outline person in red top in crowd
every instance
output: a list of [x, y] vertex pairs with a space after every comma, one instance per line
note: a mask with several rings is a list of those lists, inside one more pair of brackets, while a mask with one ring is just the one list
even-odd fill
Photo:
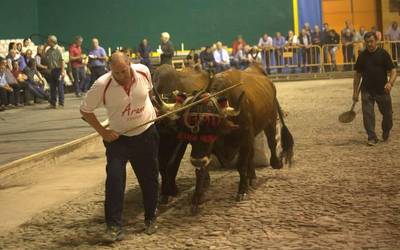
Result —
[[71, 67], [74, 80], [75, 94], [78, 97], [82, 96], [82, 92], [84, 88], [85, 76], [85, 69], [82, 61], [83, 61], [84, 57], [82, 53], [81, 44], [82, 46], [83, 38], [80, 36], [76, 36], [75, 39], [74, 43], [69, 47], [69, 60], [71, 64]]
[[239, 44], [241, 44], [243, 48], [247, 45], [246, 41], [243, 39], [242, 35], [238, 35], [236, 39], [233, 41], [232, 46], [232, 55], [236, 55], [236, 52], [237, 54]]

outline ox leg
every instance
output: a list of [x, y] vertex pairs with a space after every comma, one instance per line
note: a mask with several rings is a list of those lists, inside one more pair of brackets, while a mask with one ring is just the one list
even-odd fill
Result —
[[205, 192], [208, 187], [210, 182], [210, 178], [209, 173], [207, 167], [202, 167], [204, 168], [196, 169], [196, 184], [194, 193], [192, 199], [192, 206], [191, 211], [193, 215], [197, 214], [199, 211], [199, 206], [203, 201]]
[[283, 164], [281, 160], [278, 158], [276, 150], [277, 146], [276, 133], [276, 120], [274, 123], [269, 125], [264, 131], [267, 137], [268, 144], [271, 152], [270, 165], [271, 163], [272, 168], [277, 169], [282, 168]]
[[181, 160], [185, 152], [187, 144], [185, 143], [180, 143], [177, 139], [176, 141], [175, 135], [171, 135], [161, 134], [159, 149], [159, 168], [161, 176], [161, 190], [160, 203], [164, 204], [168, 203], [170, 196], [176, 196], [178, 192], [178, 189], [175, 181]]
[[[236, 199], [237, 201], [241, 201], [246, 199], [248, 193], [249, 183], [249, 178], [251, 173], [248, 172], [251, 152], [253, 145], [251, 144], [241, 148], [239, 154], [237, 165], [240, 177], [238, 194], [237, 195]], [[255, 177], [255, 172], [254, 175]]]

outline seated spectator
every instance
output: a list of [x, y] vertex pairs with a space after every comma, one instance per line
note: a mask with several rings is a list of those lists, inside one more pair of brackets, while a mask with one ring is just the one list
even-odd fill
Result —
[[16, 45], [17, 49], [17, 53], [21, 55], [23, 55], [22, 50], [22, 46], [23, 48], [22, 43], [17, 43]]
[[33, 94], [36, 103], [40, 102], [39, 99], [43, 100], [47, 100], [49, 99], [49, 95], [44, 91], [44, 80], [40, 73], [36, 69], [34, 61], [29, 61], [29, 62], [23, 72], [27, 77], [26, 83], [29, 90], [31, 94]]
[[[0, 60], [0, 71], [5, 80], [6, 84], [3, 83], [7, 92], [6, 102], [2, 101], [2, 103], [7, 103], [5, 104], [8, 108], [12, 108], [18, 106], [23, 106], [20, 102], [20, 91], [21, 89], [18, 83], [18, 82], [11, 71], [7, 68], [7, 64], [6, 60], [2, 60], [1, 62]], [[18, 65], [18, 63], [15, 64]]]
[[228, 52], [223, 47], [221, 42], [217, 42], [216, 45], [216, 49], [213, 54], [216, 65], [216, 72], [218, 73], [223, 71], [229, 69], [230, 65], [230, 61]]
[[11, 70], [12, 70], [12, 63], [13, 61], [17, 61], [21, 70], [23, 70], [26, 66], [25, 58], [16, 51], [18, 50], [12, 49], [8, 52], [10, 53], [6, 56], [8, 68]]
[[202, 67], [204, 70], [214, 72], [215, 70], [215, 63], [214, 56], [212, 50], [213, 49], [209, 46], [206, 46], [204, 50], [202, 51], [201, 52], [199, 56]]
[[92, 41], [92, 46], [90, 51], [89, 52], [89, 61], [88, 65], [91, 72], [91, 79], [90, 84], [87, 89], [90, 89], [91, 85], [101, 76], [105, 74], [107, 72], [106, 68], [106, 64], [107, 56], [105, 51], [104, 48], [99, 45], [99, 42], [97, 38], [93, 38]]
[[186, 66], [194, 69], [199, 70], [201, 69], [201, 65], [199, 56], [195, 51], [195, 49], [192, 49], [188, 52], [190, 53], [186, 56], [185, 63]]
[[36, 67], [39, 72], [44, 76], [47, 74], [48, 74], [48, 67], [47, 67], [45, 62], [44, 61], [44, 45], [39, 45], [37, 48], [37, 52], [35, 58]]
[[147, 39], [146, 38], [142, 40], [142, 42], [138, 45], [137, 52], [138, 56], [140, 60], [140, 63], [146, 65], [149, 69], [150, 71], [152, 68], [152, 64], [150, 59], [151, 53], [152, 52], [151, 48]]
[[29, 62], [32, 61], [33, 61], [33, 62], [36, 68], [36, 62], [34, 57], [33, 59], [33, 54], [32, 50], [29, 49], [25, 51], [24, 58], [26, 64], [27, 66]]
[[243, 39], [242, 35], [238, 35], [236, 39], [233, 41], [232, 46], [232, 56], [234, 56], [237, 52], [239, 44], [240, 45], [241, 45], [243, 49], [247, 44], [245, 40]]
[[30, 38], [26, 38], [23, 40], [22, 49], [22, 54], [25, 55], [27, 51], [27, 50], [31, 50], [31, 51], [33, 55], [33, 58], [36, 54], [35, 47], [33, 43]]
[[12, 50], [10, 49], [15, 49], [17, 52], [17, 44], [14, 42], [10, 42], [8, 47], [8, 51]]
[[[11, 72], [16, 80], [17, 80], [17, 84], [11, 84], [12, 89], [13, 87], [14, 93], [14, 97], [16, 101], [15, 106], [23, 106], [24, 103], [30, 105], [34, 104], [33, 103], [31, 92], [29, 90], [27, 82], [28, 78], [26, 74], [24, 74], [21, 69], [20, 71], [19, 65], [17, 61], [13, 61], [13, 68]], [[21, 100], [20, 92], [23, 91], [24, 98], [25, 99]]]

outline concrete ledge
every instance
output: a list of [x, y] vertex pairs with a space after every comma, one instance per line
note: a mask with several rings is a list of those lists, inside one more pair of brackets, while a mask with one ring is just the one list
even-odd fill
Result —
[[94, 133], [89, 135], [50, 149], [28, 156], [0, 166], [0, 176], [3, 177], [15, 174], [23, 170], [31, 168], [38, 167], [55, 166], [59, 161], [64, 159], [74, 153], [78, 153], [81, 154], [93, 150], [94, 147], [102, 147], [102, 142], [101, 137], [96, 133]]

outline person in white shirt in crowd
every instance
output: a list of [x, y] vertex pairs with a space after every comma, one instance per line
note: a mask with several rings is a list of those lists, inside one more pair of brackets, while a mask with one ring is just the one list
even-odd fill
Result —
[[273, 39], [266, 33], [265, 32], [259, 40], [258, 44], [258, 48], [262, 50], [261, 53], [261, 59], [262, 63], [266, 69], [268, 74], [270, 73], [270, 50], [272, 49], [273, 45]]
[[221, 72], [230, 68], [230, 62], [229, 55], [226, 49], [225, 49], [220, 41], [219, 40], [216, 44], [216, 49], [213, 53], [216, 65], [216, 73]]
[[[129, 161], [135, 173], [142, 191], [145, 222], [145, 232], [152, 235], [156, 230], [156, 210], [158, 202], [159, 180], [158, 158], [159, 136], [153, 121], [142, 127], [136, 127], [156, 118], [156, 113], [149, 96], [153, 86], [149, 69], [144, 64], [131, 64], [130, 60], [123, 52], [115, 52], [111, 57], [110, 63], [111, 71], [98, 78], [89, 91], [82, 103], [80, 110], [83, 117], [102, 137], [105, 145], [107, 162], [106, 169], [107, 176], [105, 186], [105, 219], [107, 226], [107, 235], [111, 241], [122, 240], [124, 235], [122, 228], [122, 216], [126, 178], [126, 165]], [[93, 111], [102, 106], [106, 109], [109, 122], [109, 128], [103, 128]]]

